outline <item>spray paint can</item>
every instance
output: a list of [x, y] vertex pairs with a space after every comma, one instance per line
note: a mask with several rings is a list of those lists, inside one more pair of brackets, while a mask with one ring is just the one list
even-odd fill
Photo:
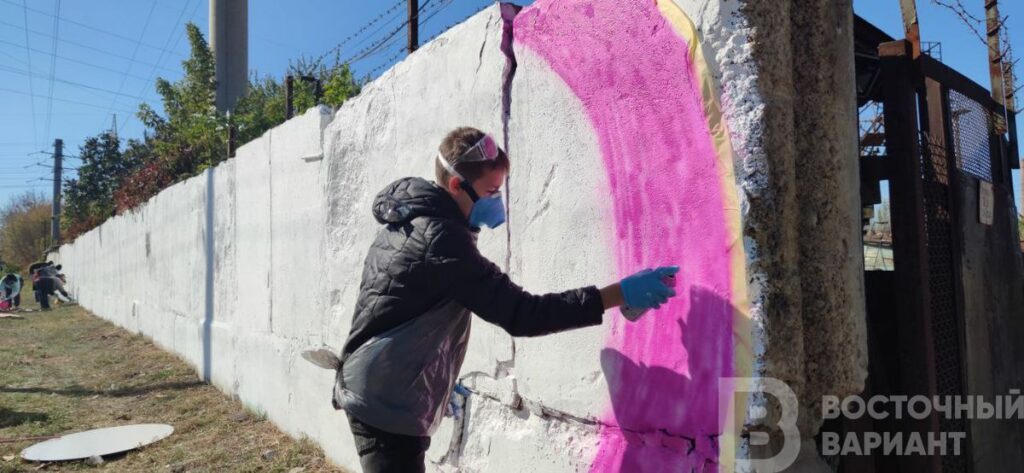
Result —
[[[635, 321], [645, 314], [650, 308], [633, 308], [623, 304], [620, 310], [621, 314], [627, 319], [631, 321]], [[675, 275], [670, 275], [662, 278], [662, 281], [666, 286], [675, 288]]]

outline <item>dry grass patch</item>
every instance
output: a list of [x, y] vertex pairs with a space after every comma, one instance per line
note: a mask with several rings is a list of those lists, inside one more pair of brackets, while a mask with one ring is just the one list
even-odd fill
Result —
[[166, 423], [176, 428], [173, 436], [141, 449], [108, 459], [97, 468], [80, 461], [51, 464], [37, 464], [20, 461], [19, 451], [35, 442], [0, 443], [0, 472], [31, 471], [40, 468], [63, 471], [89, 469], [113, 471], [219, 471], [330, 472], [343, 471], [325, 461], [323, 453], [311, 441], [295, 441], [258, 414], [247, 411], [238, 403], [215, 388], [199, 381], [195, 372], [187, 364], [138, 335], [134, 335], [92, 315], [75, 305], [43, 313], [26, 313], [24, 319], [0, 319], [0, 438], [6, 439], [71, 433], [96, 428], [141, 423]]

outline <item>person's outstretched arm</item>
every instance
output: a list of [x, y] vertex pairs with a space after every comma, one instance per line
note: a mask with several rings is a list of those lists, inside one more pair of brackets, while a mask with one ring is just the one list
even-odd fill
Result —
[[[512, 336], [536, 336], [600, 324], [605, 310], [623, 304], [625, 300], [620, 282], [601, 289], [591, 286], [555, 293], [536, 295], [529, 293], [516, 284], [493, 263], [481, 255], [469, 234], [454, 231], [442, 232], [430, 242], [427, 259], [438, 281], [443, 281], [446, 294], [480, 317], [503, 328]], [[648, 306], [653, 307], [675, 294], [668, 287], [663, 292], [659, 289], [650, 295]]]

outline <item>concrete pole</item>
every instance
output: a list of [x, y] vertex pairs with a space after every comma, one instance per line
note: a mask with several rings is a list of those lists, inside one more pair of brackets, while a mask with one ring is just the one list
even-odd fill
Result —
[[211, 45], [215, 60], [215, 78], [217, 82], [216, 97], [216, 106], [219, 111], [225, 112], [233, 109], [239, 97], [245, 93], [248, 83], [248, 66], [247, 62], [248, 48], [248, 13], [247, 0], [209, 0], [209, 25]]
[[60, 231], [61, 198], [62, 168], [62, 157], [63, 143], [61, 139], [56, 139], [54, 143], [53, 185], [52, 208], [51, 237], [51, 245], [55, 245], [59, 244], [61, 238]]

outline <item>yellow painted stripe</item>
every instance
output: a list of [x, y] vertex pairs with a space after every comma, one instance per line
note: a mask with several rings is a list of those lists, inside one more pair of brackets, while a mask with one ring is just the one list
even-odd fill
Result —
[[[746, 269], [746, 257], [744, 248], [738, 190], [734, 172], [734, 153], [729, 136], [727, 124], [722, 114], [717, 85], [702, 51], [699, 34], [689, 17], [671, 0], [656, 0], [660, 11], [687, 44], [690, 62], [694, 67], [694, 75], [698, 79], [705, 114], [716, 154], [723, 199], [724, 214], [726, 221], [730, 266], [733, 315], [734, 377], [751, 377], [753, 366], [752, 337]], [[734, 459], [732, 453], [736, 451], [737, 438], [725, 431], [719, 441], [719, 471], [733, 471]], [[734, 432], [741, 432], [745, 412], [733, 412]]]

